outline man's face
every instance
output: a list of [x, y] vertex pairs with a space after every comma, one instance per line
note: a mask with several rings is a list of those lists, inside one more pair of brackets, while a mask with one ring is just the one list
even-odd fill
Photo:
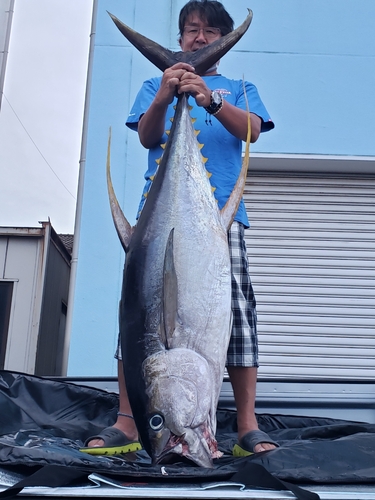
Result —
[[222, 36], [219, 28], [208, 26], [207, 22], [199, 17], [198, 14], [193, 12], [187, 19], [185, 25], [184, 30], [181, 36], [180, 44], [182, 51], [195, 51], [209, 44], [218, 39]]

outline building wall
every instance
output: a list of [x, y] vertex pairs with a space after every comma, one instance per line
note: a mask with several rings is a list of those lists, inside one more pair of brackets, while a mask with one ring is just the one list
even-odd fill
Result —
[[3, 235], [0, 238], [2, 273], [1, 279], [14, 283], [8, 336], [6, 350], [4, 368], [29, 373], [34, 373], [36, 351], [38, 336], [42, 297], [42, 290], [40, 286], [40, 280], [44, 273], [43, 262], [44, 236], [42, 230], [38, 229], [30, 233]]
[[61, 375], [65, 374], [65, 368], [63, 364], [64, 356], [65, 332], [69, 287], [70, 271], [70, 257], [55, 233], [52, 229], [52, 232], [49, 243], [43, 290], [43, 299], [41, 313], [40, 324], [35, 365], [35, 375]]
[[[244, 78], [255, 83], [276, 125], [275, 130], [262, 136], [252, 148], [253, 155], [252, 166], [257, 169], [257, 158], [270, 156], [276, 161], [289, 155], [356, 157], [375, 157], [373, 134], [375, 127], [375, 74], [373, 70], [375, 51], [372, 20], [375, 14], [375, 3], [370, 0], [340, 0], [305, 2], [294, 0], [255, 0], [250, 4], [255, 16], [249, 31], [220, 63], [220, 72], [235, 78]], [[139, 145], [137, 134], [127, 130], [124, 124], [132, 102], [143, 80], [160, 73], [123, 38], [106, 13], [106, 9], [131, 27], [173, 50], [177, 50], [177, 18], [184, 1], [97, 0], [94, 15], [94, 54], [92, 58], [92, 75], [89, 81], [89, 111], [86, 115], [87, 149], [81, 173], [82, 204], [78, 209], [78, 223], [76, 233], [76, 277], [73, 284], [74, 296], [71, 306], [70, 352], [68, 375], [115, 375], [116, 364], [113, 358], [117, 335], [117, 309], [121, 286], [124, 256], [112, 223], [105, 184], [105, 169], [108, 129], [112, 127], [112, 165], [113, 181], [118, 198], [130, 222], [134, 223], [146, 162], [146, 151]], [[234, 19], [236, 27], [247, 15], [248, 2], [241, 0], [234, 3], [224, 0], [224, 4]]]
[[66, 306], [68, 299], [70, 264], [70, 256], [48, 221], [40, 228], [0, 228], [0, 283], [13, 283], [8, 330], [2, 337], [1, 347], [5, 349], [5, 355], [0, 358], [5, 369], [40, 375], [63, 375], [64, 346]]

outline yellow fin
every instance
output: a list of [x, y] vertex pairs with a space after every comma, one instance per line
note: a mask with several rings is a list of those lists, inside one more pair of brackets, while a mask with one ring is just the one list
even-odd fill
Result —
[[166, 145], [166, 143], [162, 143], [164, 144], [160, 144], [160, 147], [163, 149], [165, 149]]
[[150, 180], [153, 181], [155, 176], [155, 175], [151, 176], [150, 175]]
[[168, 135], [169, 137], [170, 133], [170, 130], [166, 130], [165, 132], [167, 136]]
[[248, 169], [250, 152], [251, 130], [251, 119], [249, 106], [247, 96], [244, 79], [243, 77], [243, 83], [244, 95], [246, 103], [247, 117], [248, 125], [247, 136], [245, 146], [245, 150], [243, 158], [241, 170], [231, 194], [221, 212], [222, 221], [225, 227], [229, 229], [236, 213], [240, 202], [241, 201], [246, 184], [247, 173]]
[[213, 193], [216, 191], [216, 187], [211, 187], [212, 194]]
[[208, 160], [208, 158], [203, 156], [204, 155], [201, 155], [201, 159], [203, 164], [205, 164]]
[[206, 169], [206, 173], [208, 180], [212, 175], [212, 173], [207, 170]]
[[196, 135], [197, 137], [200, 132], [200, 130], [194, 130], [195, 137]]
[[196, 122], [197, 118], [191, 118], [192, 123], [194, 124]]

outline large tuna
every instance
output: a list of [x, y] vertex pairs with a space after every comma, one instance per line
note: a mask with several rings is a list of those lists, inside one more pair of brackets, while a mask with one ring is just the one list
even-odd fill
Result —
[[[109, 155], [107, 165], [108, 183], [112, 212], [116, 228], [126, 253], [120, 311], [120, 328], [125, 376], [129, 398], [143, 445], [155, 463], [164, 463], [172, 460], [177, 455], [205, 467], [212, 467], [212, 459], [220, 455], [215, 437], [216, 425], [216, 410], [222, 382], [231, 322], [231, 273], [227, 234], [242, 195], [247, 171], [249, 138], [241, 175], [226, 206], [220, 212], [211, 189], [190, 115], [187, 95], [181, 95], [178, 101], [171, 131], [156, 175], [136, 226], [132, 228], [123, 215], [114, 194], [109, 172]], [[201, 75], [239, 40], [251, 22], [251, 11], [245, 22], [236, 30], [210, 45], [194, 53], [173, 53], [136, 33], [112, 16], [113, 20], [124, 35], [147, 57], [162, 70], [181, 60], [191, 63]]]

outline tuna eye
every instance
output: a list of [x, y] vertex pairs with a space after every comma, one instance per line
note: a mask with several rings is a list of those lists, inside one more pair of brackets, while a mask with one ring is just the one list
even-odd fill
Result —
[[163, 428], [164, 422], [164, 418], [160, 415], [156, 414], [152, 416], [149, 421], [149, 424], [152, 430], [157, 431], [161, 430]]

